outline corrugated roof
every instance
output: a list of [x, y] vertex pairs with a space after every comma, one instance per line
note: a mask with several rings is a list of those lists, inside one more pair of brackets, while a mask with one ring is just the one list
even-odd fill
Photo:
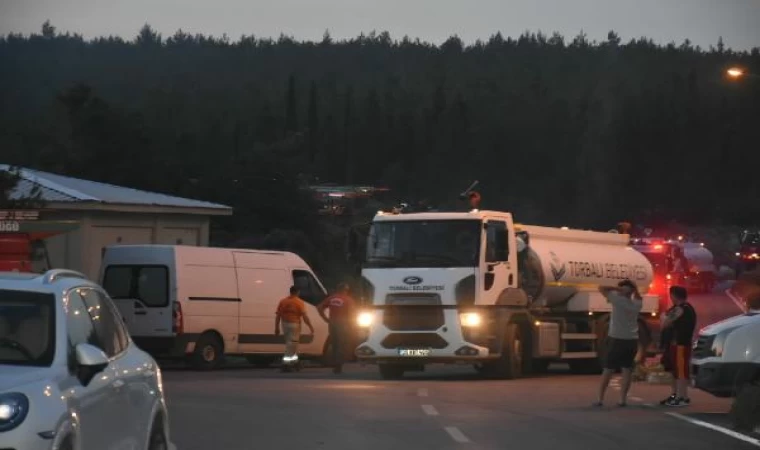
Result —
[[[120, 205], [133, 205], [156, 206], [183, 208], [199, 208], [219, 210], [232, 210], [230, 206], [208, 202], [189, 199], [145, 191], [93, 181], [79, 179], [25, 168], [20, 168], [21, 179], [10, 195], [11, 199], [20, 199], [28, 196], [35, 187], [39, 188], [42, 200], [46, 202], [89, 202]], [[0, 164], [0, 171], [9, 171], [11, 166], [4, 164]]]

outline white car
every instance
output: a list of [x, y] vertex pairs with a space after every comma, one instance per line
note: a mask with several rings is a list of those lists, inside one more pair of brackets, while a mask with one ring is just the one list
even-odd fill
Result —
[[163, 392], [161, 371], [154, 359], [133, 344], [118, 311], [104, 290], [81, 274], [67, 270], [51, 270], [43, 275], [0, 272], [0, 449], [51, 450], [170, 449], [168, 414]]

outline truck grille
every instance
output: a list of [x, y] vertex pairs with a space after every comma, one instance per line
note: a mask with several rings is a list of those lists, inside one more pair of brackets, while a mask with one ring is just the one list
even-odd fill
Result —
[[448, 342], [436, 333], [391, 333], [383, 340], [381, 344], [384, 348], [391, 349], [402, 347], [417, 347], [438, 349], [442, 349], [448, 347]]
[[692, 357], [695, 359], [701, 359], [710, 357], [715, 356], [712, 347], [715, 336], [713, 335], [711, 336], [699, 336], [696, 342], [692, 351]]
[[388, 329], [396, 331], [429, 330], [436, 330], [443, 326], [445, 322], [443, 309], [440, 307], [441, 303], [440, 296], [436, 294], [391, 294], [386, 297], [386, 306], [383, 316], [383, 323]]

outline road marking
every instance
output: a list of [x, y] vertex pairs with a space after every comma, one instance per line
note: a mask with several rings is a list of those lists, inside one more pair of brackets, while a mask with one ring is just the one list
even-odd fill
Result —
[[424, 412], [428, 415], [435, 416], [439, 415], [437, 409], [432, 405], [425, 404], [421, 406]]
[[421, 397], [428, 397], [428, 389], [424, 388], [420, 388], [419, 390], [418, 388], [418, 396]]
[[744, 312], [745, 314], [746, 310], [744, 304], [735, 296], [730, 292], [730, 288], [725, 290], [725, 294], [733, 301], [743, 314]]
[[760, 448], [760, 440], [745, 435], [723, 427], [699, 420], [685, 416], [681, 414], [673, 412], [668, 412], [664, 414], [689, 422], [697, 426], [701, 426], [716, 431], [743, 441], [756, 446]]
[[170, 442], [168, 448], [168, 450], [177, 450], [177, 448], [175, 444]]
[[453, 440], [460, 443], [469, 443], [470, 441], [457, 427], [453, 427], [449, 426], [450, 427], [444, 427], [445, 431], [450, 435]]

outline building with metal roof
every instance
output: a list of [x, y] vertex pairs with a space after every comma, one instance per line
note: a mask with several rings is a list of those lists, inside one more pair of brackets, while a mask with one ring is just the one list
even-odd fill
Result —
[[[36, 267], [68, 268], [80, 271], [94, 279], [98, 276], [103, 248], [115, 244], [174, 244], [208, 246], [211, 216], [230, 216], [233, 208], [224, 205], [145, 191], [24, 168], [12, 168], [18, 170], [19, 182], [10, 193], [10, 199], [26, 199], [34, 192], [38, 192], [42, 204], [37, 215], [0, 214], [0, 221], [8, 225], [2, 227], [6, 239], [11, 232], [35, 241], [34, 249], [39, 249], [44, 243], [46, 262]], [[0, 164], [0, 172], [13, 170], [9, 165]]]

